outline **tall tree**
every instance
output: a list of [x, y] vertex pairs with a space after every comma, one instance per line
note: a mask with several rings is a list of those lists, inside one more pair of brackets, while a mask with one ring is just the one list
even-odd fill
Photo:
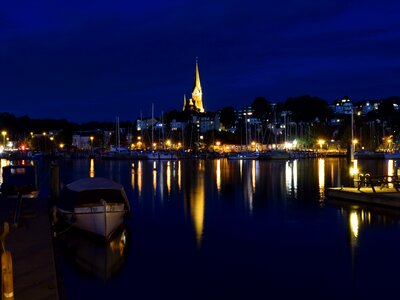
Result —
[[289, 98], [286, 101], [284, 105], [284, 110], [291, 111], [292, 115], [293, 121], [298, 122], [313, 122], [317, 120], [324, 121], [332, 115], [332, 111], [326, 101], [320, 98], [308, 95], [304, 95], [304, 96]]
[[228, 106], [221, 109], [220, 117], [220, 121], [223, 125], [226, 128], [230, 128], [234, 126], [236, 121], [236, 117], [234, 108], [232, 106]]
[[269, 102], [265, 97], [259, 96], [254, 99], [252, 104], [252, 108], [254, 111], [255, 116], [261, 118], [266, 115], [269, 111], [270, 110], [270, 106]]

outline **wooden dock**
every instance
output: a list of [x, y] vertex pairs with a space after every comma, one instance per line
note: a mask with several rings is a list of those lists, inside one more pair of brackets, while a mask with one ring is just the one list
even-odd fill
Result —
[[4, 222], [9, 222], [10, 232], [5, 241], [5, 246], [6, 250], [11, 252], [13, 269], [14, 299], [18, 300], [21, 299], [39, 300], [44, 299], [60, 299], [59, 284], [57, 277], [56, 262], [53, 244], [52, 231], [49, 210], [49, 199], [36, 198], [32, 199], [23, 199], [21, 205], [21, 209], [17, 225], [14, 219], [16, 198], [0, 198], [0, 218], [1, 222], [0, 227], [2, 232]]
[[335, 188], [328, 188], [326, 193], [328, 198], [340, 199], [345, 201], [363, 203], [371, 205], [375, 205], [385, 207], [400, 208], [400, 192], [397, 192], [395, 188], [390, 187], [390, 188], [385, 187], [383, 188], [375, 188], [375, 192], [369, 187], [362, 187], [358, 189], [357, 187], [339, 187]]

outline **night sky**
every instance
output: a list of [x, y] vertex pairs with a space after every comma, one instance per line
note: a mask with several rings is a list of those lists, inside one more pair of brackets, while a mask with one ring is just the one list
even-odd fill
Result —
[[79, 0], [9, 1], [1, 2], [0, 15], [0, 112], [8, 112], [18, 116], [27, 115], [33, 118], [65, 118], [73, 122], [100, 121], [114, 121], [117, 115], [122, 120], [133, 120], [142, 114], [150, 117], [153, 102], [156, 116], [173, 109], [182, 109], [183, 95], [191, 96], [196, 56], [198, 57], [205, 110], [214, 111], [228, 105], [238, 108], [251, 103], [256, 96], [265, 96], [270, 102], [284, 102], [287, 98], [307, 94], [320, 97], [330, 102], [347, 95], [354, 101], [400, 95], [400, 3], [396, 1], [357, 0], [353, 1], [312, 0], [264, 1], [215, 0], [123, 1]]

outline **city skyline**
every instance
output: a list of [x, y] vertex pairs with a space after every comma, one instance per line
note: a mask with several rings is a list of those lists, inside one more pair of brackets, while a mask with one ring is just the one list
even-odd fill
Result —
[[353, 101], [380, 99], [399, 95], [399, 76], [400, 62], [396, 54], [400, 51], [400, 24], [396, 12], [400, 5], [394, 1], [375, 2], [371, 1], [318, 1], [292, 1], [282, 4], [271, 1], [249, 1], [190, 2], [174, 0], [167, 3], [160, 1], [136, 4], [126, 1], [107, 2], [103, 1], [53, 3], [49, 1], [4, 4], [0, 17], [2, 27], [0, 53], [0, 87], [1, 111], [38, 118], [64, 118], [74, 122], [101, 121], [113, 121], [117, 115], [122, 120], [133, 120], [141, 114], [149, 116], [154, 102], [155, 115], [182, 107], [184, 93], [190, 96], [193, 86], [195, 61], [198, 56], [203, 94], [203, 103], [206, 111], [214, 111], [228, 105], [237, 108], [250, 104], [257, 96], [263, 96], [271, 102], [283, 102], [288, 98], [307, 94], [319, 97], [331, 103], [347, 95]]

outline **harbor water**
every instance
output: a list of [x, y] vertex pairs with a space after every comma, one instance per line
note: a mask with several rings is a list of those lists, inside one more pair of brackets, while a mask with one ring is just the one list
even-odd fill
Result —
[[[64, 293], [67, 299], [289, 299], [300, 297], [306, 299], [367, 299], [384, 298], [397, 295], [400, 276], [400, 211], [334, 201], [325, 197], [325, 188], [352, 184], [346, 159], [336, 158], [318, 158], [289, 161], [230, 161], [226, 159], [167, 161], [125, 161], [93, 159], [59, 160], [61, 187], [76, 179], [92, 176], [108, 177], [124, 185], [132, 211], [125, 225], [109, 243], [103, 243], [73, 230], [62, 231], [55, 237], [55, 246]], [[366, 160], [357, 162], [361, 172], [373, 174], [388, 174], [396, 171], [396, 162], [386, 160]], [[36, 162], [42, 196], [49, 193], [49, 161]]]

